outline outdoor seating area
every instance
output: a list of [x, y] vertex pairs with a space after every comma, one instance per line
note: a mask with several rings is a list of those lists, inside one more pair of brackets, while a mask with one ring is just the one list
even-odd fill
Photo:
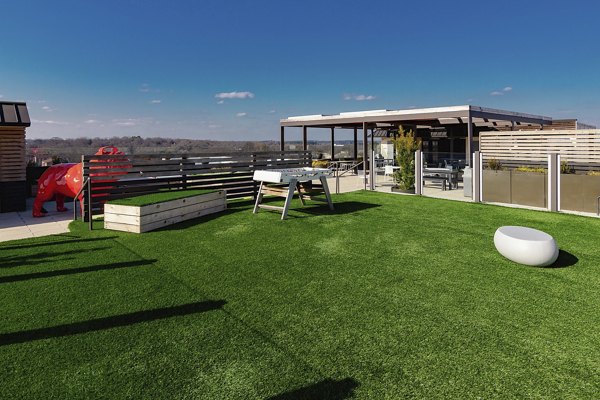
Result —
[[[500, 392], [505, 397], [520, 397], [524, 392], [536, 398], [565, 397], [594, 398], [599, 387], [589, 378], [598, 374], [595, 320], [600, 303], [598, 299], [600, 252], [595, 244], [600, 231], [600, 220], [560, 214], [365, 191], [334, 195], [334, 211], [325, 204], [310, 203], [303, 208], [295, 198], [285, 222], [273, 212], [252, 213], [253, 201], [232, 199], [218, 217], [206, 216], [138, 235], [102, 229], [101, 219], [91, 232], [83, 221], [72, 222], [69, 234], [0, 243], [0, 300], [4, 310], [0, 341], [0, 355], [4, 364], [0, 397], [63, 397], [99, 396], [108, 392], [118, 398], [132, 393], [151, 398], [192, 397], [198, 391], [211, 398], [275, 398], [288, 392], [351, 393], [363, 398], [410, 397], [493, 397]], [[555, 237], [562, 252], [551, 268], [535, 268], [516, 264], [495, 251], [493, 240], [496, 227], [524, 222]], [[266, 204], [281, 205], [283, 201], [266, 197]], [[369, 241], [380, 237], [393, 238], [383, 244]], [[474, 378], [484, 371], [485, 385]], [[557, 294], [569, 292], [569, 302]]]

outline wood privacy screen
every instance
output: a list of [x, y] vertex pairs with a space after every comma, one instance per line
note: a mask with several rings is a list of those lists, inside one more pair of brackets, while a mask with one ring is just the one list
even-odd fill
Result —
[[25, 181], [26, 166], [25, 145], [25, 129], [18, 127], [0, 127], [0, 182], [4, 182]]
[[292, 168], [311, 166], [312, 159], [310, 151], [273, 151], [269, 152], [246, 152], [190, 154], [116, 155], [94, 155], [82, 157], [83, 181], [90, 177], [91, 187], [91, 196], [84, 192], [85, 208], [87, 213], [89, 198], [91, 201], [93, 214], [103, 214], [103, 204], [108, 200], [133, 196], [167, 190], [200, 189], [226, 189], [228, 199], [234, 198], [256, 196], [258, 185], [253, 180], [253, 171], [260, 169]]
[[480, 132], [480, 150], [484, 159], [484, 163], [491, 159], [495, 159], [501, 162], [504, 166], [513, 167], [525, 165], [547, 165], [547, 154], [556, 153], [561, 155], [561, 160], [566, 162], [576, 170], [581, 171], [596, 169], [600, 169], [600, 130], [595, 129], [591, 130], [571, 130], [537, 131]]

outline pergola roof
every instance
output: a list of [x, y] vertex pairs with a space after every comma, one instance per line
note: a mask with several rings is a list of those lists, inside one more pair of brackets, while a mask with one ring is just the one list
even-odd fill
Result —
[[458, 106], [395, 110], [377, 110], [350, 112], [346, 112], [334, 115], [315, 115], [295, 116], [280, 120], [280, 126], [285, 127], [300, 127], [304, 126], [317, 127], [328, 127], [349, 128], [358, 127], [365, 123], [379, 127], [396, 126], [403, 124], [417, 125], [419, 127], [427, 127], [454, 124], [467, 123], [470, 116], [475, 126], [510, 126], [514, 123], [516, 125], [546, 125], [552, 123], [552, 118], [544, 116], [521, 113], [469, 105]]

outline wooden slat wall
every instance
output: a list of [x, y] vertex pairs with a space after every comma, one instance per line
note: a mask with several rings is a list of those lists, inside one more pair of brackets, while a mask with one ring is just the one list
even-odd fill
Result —
[[25, 129], [17, 127], [0, 127], [0, 182], [14, 182], [26, 180], [26, 157], [25, 134]]
[[[578, 129], [578, 121], [575, 119], [566, 119], [564, 120], [553, 120], [551, 124], [545, 125], [543, 131], [553, 130], [573, 130]], [[540, 131], [540, 126], [536, 124], [531, 126], [527, 125], [515, 125], [515, 131]], [[500, 126], [496, 128], [499, 131], [511, 131], [511, 127], [502, 127]]]
[[[184, 154], [124, 155], [83, 156], [83, 178], [91, 177], [92, 187], [92, 202], [93, 214], [103, 213], [103, 203], [108, 200], [156, 192], [160, 190], [205, 189], [227, 189], [227, 199], [255, 196], [258, 188], [257, 184], [252, 180], [254, 170], [261, 169], [290, 168], [311, 166], [312, 161], [310, 151], [273, 151], [269, 152], [255, 152]], [[99, 176], [95, 174], [107, 173], [114, 174], [110, 176]], [[103, 184], [107, 179], [116, 181]], [[104, 170], [102, 168], [107, 166], [112, 168]]]
[[521, 131], [499, 132], [481, 132], [480, 137], [480, 150], [483, 155], [484, 162], [493, 159], [499, 160], [504, 166], [537, 165], [545, 165], [547, 161], [547, 155], [551, 153], [557, 153], [561, 155], [561, 159], [580, 171], [600, 168], [600, 130], [595, 128], [590, 130], [573, 130], [537, 131], [525, 132]]

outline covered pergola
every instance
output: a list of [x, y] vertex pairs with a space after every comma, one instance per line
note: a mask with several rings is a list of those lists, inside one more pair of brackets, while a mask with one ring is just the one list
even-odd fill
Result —
[[[460, 125], [465, 126], [466, 154], [471, 155], [474, 151], [473, 140], [475, 132], [482, 130], [507, 129], [518, 130], [520, 126], [529, 126], [536, 125], [543, 129], [544, 125], [552, 124], [552, 118], [548, 117], [469, 105], [459, 106], [396, 110], [378, 110], [351, 112], [347, 112], [334, 115], [310, 115], [289, 117], [280, 121], [280, 149], [284, 151], [285, 141], [285, 128], [292, 127], [302, 128], [302, 145], [304, 150], [308, 150], [308, 128], [329, 128], [331, 132], [331, 154], [334, 159], [335, 129], [348, 129], [353, 130], [354, 138], [354, 159], [358, 158], [358, 133], [362, 129], [363, 143], [363, 160], [368, 160], [368, 130], [396, 130], [401, 127], [417, 131], [417, 129], [455, 126]], [[470, 165], [470, 155], [466, 160]], [[372, 143], [374, 135], [370, 134]]]

